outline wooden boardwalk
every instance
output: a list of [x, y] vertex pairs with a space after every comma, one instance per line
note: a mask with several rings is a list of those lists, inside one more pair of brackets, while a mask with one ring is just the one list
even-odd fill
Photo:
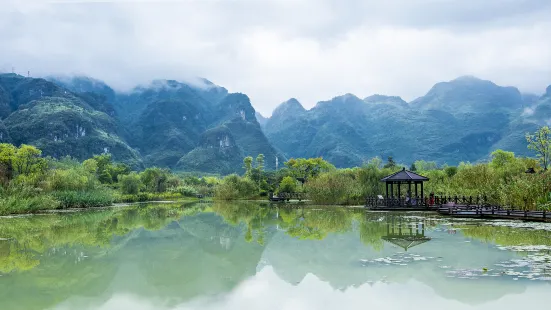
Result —
[[505, 209], [500, 207], [472, 206], [442, 206], [437, 209], [439, 214], [452, 217], [465, 218], [499, 219], [545, 222], [551, 222], [551, 216], [550, 212], [544, 211], [529, 211]]
[[296, 200], [300, 201], [305, 200], [308, 198], [306, 194], [307, 193], [289, 193], [283, 192], [276, 195], [272, 193], [270, 193], [269, 198], [270, 201], [275, 202], [283, 202], [292, 200]]

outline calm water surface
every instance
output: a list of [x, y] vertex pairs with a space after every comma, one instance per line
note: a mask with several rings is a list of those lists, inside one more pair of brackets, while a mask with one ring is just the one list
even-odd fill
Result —
[[206, 204], [168, 205], [164, 204], [8, 218], [0, 218], [0, 309], [140, 309], [340, 309], [547, 309], [551, 302], [551, 225], [514, 222], [463, 221], [446, 219], [430, 214], [366, 213], [362, 210], [335, 208], [278, 209], [256, 204]]

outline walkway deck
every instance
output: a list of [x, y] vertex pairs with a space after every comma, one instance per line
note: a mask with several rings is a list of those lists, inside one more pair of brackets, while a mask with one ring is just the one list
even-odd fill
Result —
[[551, 216], [550, 212], [542, 211], [507, 210], [499, 207], [484, 207], [460, 206], [446, 207], [442, 206], [437, 210], [439, 214], [452, 217], [465, 218], [475, 218], [498, 219], [533, 221], [544, 222], [551, 222]]

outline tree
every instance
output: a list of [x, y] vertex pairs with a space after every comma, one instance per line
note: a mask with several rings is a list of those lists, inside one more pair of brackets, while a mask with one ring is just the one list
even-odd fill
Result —
[[550, 162], [551, 152], [551, 131], [548, 126], [544, 126], [539, 129], [533, 134], [527, 134], [526, 139], [528, 143], [528, 148], [536, 152], [541, 164], [545, 170], [547, 170]]
[[285, 192], [289, 193], [296, 192], [296, 181], [293, 177], [287, 176], [283, 178], [279, 186], [278, 192]]
[[250, 177], [252, 169], [252, 165], [253, 159], [251, 156], [248, 156], [244, 158], [243, 162], [244, 166], [243, 167], [245, 170], [245, 175], [246, 177]]
[[22, 144], [16, 152], [13, 159], [13, 166], [16, 173], [19, 174], [28, 175], [32, 173], [41, 173], [45, 171], [47, 167], [47, 163], [46, 159], [41, 157], [42, 151], [33, 146]]
[[98, 163], [95, 159], [91, 158], [86, 160], [82, 163], [86, 171], [87, 171], [90, 173], [96, 174], [98, 169]]
[[120, 175], [119, 177], [119, 181], [121, 186], [121, 190], [123, 194], [131, 194], [133, 195], [138, 194], [142, 184], [141, 180], [139, 176], [136, 172], [133, 172], [127, 175]]
[[169, 178], [169, 172], [167, 169], [163, 169], [155, 167], [149, 168], [140, 173], [141, 180], [145, 187], [148, 192], [155, 192], [160, 193], [166, 191], [167, 187], [167, 182]]
[[13, 177], [13, 161], [17, 150], [15, 146], [7, 143], [0, 143], [0, 177], [2, 185], [6, 185]]
[[416, 166], [417, 171], [427, 171], [439, 169], [437, 163], [433, 161], [429, 162], [423, 160], [419, 160], [414, 162], [415, 168]]
[[261, 171], [263, 171], [264, 167], [265, 156], [263, 154], [259, 154], [256, 158], [256, 168]]
[[390, 156], [387, 158], [387, 162], [384, 166], [384, 168], [393, 168], [397, 166], [395, 161], [394, 161], [392, 156]]
[[301, 178], [305, 180], [315, 177], [322, 172], [331, 170], [336, 168], [333, 165], [319, 157], [320, 158], [311, 158], [307, 159], [303, 158], [291, 159], [284, 164], [289, 168], [290, 174], [296, 178]]
[[417, 169], [415, 163], [412, 163], [409, 170], [414, 172], [418, 170]]
[[491, 159], [492, 157], [491, 165], [495, 168], [503, 168], [508, 164], [512, 164], [515, 160], [515, 153], [506, 151], [499, 149], [491, 153]]

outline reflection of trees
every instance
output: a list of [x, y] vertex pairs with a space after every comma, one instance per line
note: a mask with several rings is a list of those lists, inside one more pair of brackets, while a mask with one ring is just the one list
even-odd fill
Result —
[[[232, 225], [245, 224], [246, 228], [245, 239], [250, 242], [255, 239], [259, 244], [264, 244], [264, 234], [268, 225], [277, 225], [278, 229], [284, 231], [289, 236], [304, 240], [321, 240], [331, 233], [344, 233], [359, 229], [360, 240], [366, 245], [378, 251], [383, 249], [383, 240], [388, 237], [395, 238], [389, 235], [389, 225], [400, 230], [403, 222], [404, 229], [413, 229], [418, 222], [425, 221], [413, 218], [408, 218], [395, 214], [390, 216], [377, 213], [372, 213], [346, 208], [335, 208], [325, 207], [320, 209], [309, 207], [295, 208], [261, 207], [253, 203], [222, 203], [213, 205], [213, 210], [224, 217], [225, 221]], [[409, 239], [409, 247], [420, 242], [410, 240], [416, 238], [416, 233], [409, 237], [404, 234], [404, 239]], [[428, 223], [428, 227], [435, 225]]]
[[463, 234], [468, 237], [473, 238], [489, 243], [494, 243], [505, 246], [536, 245], [540, 245], [551, 246], [551, 231], [531, 229], [525, 229], [503, 226], [479, 225], [455, 225], [455, 227], [460, 228]]
[[0, 273], [29, 270], [37, 266], [43, 258], [57, 254], [61, 251], [71, 253], [70, 248], [77, 247], [88, 247], [89, 251], [95, 251], [98, 255], [111, 246], [111, 242], [115, 236], [124, 236], [139, 228], [150, 230], [157, 230], [164, 227], [169, 223], [185, 215], [197, 212], [197, 208], [176, 208], [172, 205], [150, 205], [137, 207], [73, 213], [64, 213], [16, 218], [5, 218], [0, 221], [0, 237], [7, 240], [0, 240]]
[[246, 227], [247, 230], [245, 235], [245, 239], [248, 243], [254, 240], [261, 245], [264, 245], [265, 240], [266, 226], [275, 224], [274, 213], [272, 209], [268, 208], [259, 207], [258, 204], [243, 202], [239, 203], [215, 203], [212, 208], [215, 212], [223, 217], [226, 222], [234, 226], [243, 223]]
[[343, 233], [351, 230], [352, 226], [352, 212], [343, 208], [328, 208], [319, 210], [313, 209], [289, 209], [285, 208], [279, 210], [279, 214], [278, 221], [281, 228], [285, 230], [290, 236], [302, 239], [316, 239], [320, 240], [326, 237], [328, 233]]

